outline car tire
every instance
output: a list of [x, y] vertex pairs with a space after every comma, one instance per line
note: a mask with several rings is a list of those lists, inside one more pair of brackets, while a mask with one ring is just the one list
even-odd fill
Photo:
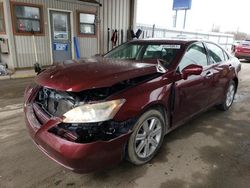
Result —
[[230, 81], [229, 84], [226, 94], [224, 98], [224, 99], [223, 103], [217, 106], [218, 109], [224, 111], [226, 111], [232, 106], [234, 99], [236, 91], [236, 85], [234, 81]]
[[161, 146], [164, 138], [165, 132], [165, 119], [162, 113], [158, 110], [154, 109], [150, 109], [140, 116], [140, 117], [137, 121], [133, 129], [133, 132], [130, 137], [127, 146], [127, 160], [136, 165], [141, 165], [146, 163], [150, 161], [155, 155]]

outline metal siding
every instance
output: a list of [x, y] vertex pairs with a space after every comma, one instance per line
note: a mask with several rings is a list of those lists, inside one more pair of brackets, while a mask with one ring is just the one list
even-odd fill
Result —
[[[126, 28], [127, 23], [127, 19], [130, 19], [128, 18], [127, 17], [127, 11], [123, 11], [123, 22], [124, 36], [124, 40], [126, 40], [127, 36], [127, 29], [128, 29], [130, 28]], [[123, 1], [123, 9], [126, 9], [126, 1]]]
[[101, 9], [100, 13], [101, 25], [100, 23], [101, 29], [101, 53], [105, 53], [107, 52], [107, 48], [108, 42], [110, 47], [109, 50], [111, 50], [111, 45], [112, 47], [111, 41], [107, 41], [108, 32], [108, 28], [110, 28], [110, 40], [112, 35], [112, 31], [116, 29], [119, 31], [118, 36], [119, 37], [118, 44], [120, 44], [121, 38], [121, 29], [123, 29], [124, 33], [124, 37], [123, 41], [126, 42], [127, 36], [127, 30], [129, 29], [130, 25], [129, 20], [130, 22], [130, 0], [102, 0], [98, 1], [103, 5], [100, 9]]
[[[100, 50], [99, 53], [103, 53], [103, 48], [102, 50], [101, 43], [102, 45], [104, 41], [103, 40], [104, 36], [103, 38], [104, 34], [104, 30], [103, 28], [104, 24], [104, 21], [101, 21], [101, 15], [105, 14], [104, 11], [105, 10], [101, 8], [100, 7], [98, 16], [99, 26], [100, 36], [99, 40], [100, 44], [99, 42], [100, 47], [99, 45]], [[103, 2], [103, 0], [101, 0], [98, 2], [102, 4]]]
[[120, 0], [116, 0], [116, 6], [115, 4], [116, 8], [115, 16], [116, 20], [116, 28], [120, 29], [119, 20], [120, 19], [119, 15], [120, 17], [119, 13], [119, 9], [120, 7], [119, 6]]
[[110, 0], [111, 8], [110, 15], [111, 13], [111, 26], [112, 30], [114, 30], [116, 26], [115, 25], [115, 10], [116, 12], [115, 1], [117, 0]]
[[[48, 9], [49, 8], [67, 10], [72, 11], [73, 15], [73, 26], [74, 32], [71, 33], [75, 36], [77, 36], [76, 10], [89, 11], [96, 11], [97, 7], [79, 4], [56, 0], [14, 0], [17, 2], [23, 2], [37, 4], [42, 4], [43, 6], [44, 20], [44, 24], [45, 36], [35, 36], [36, 40], [38, 52], [38, 60], [41, 65], [50, 65], [51, 63], [50, 41], [49, 34]], [[20, 36], [16, 35], [14, 37], [16, 45], [17, 63], [17, 68], [28, 67], [32, 67], [35, 61], [34, 48], [33, 50], [32, 37], [30, 36]], [[82, 57], [90, 57], [98, 52], [97, 45], [97, 38], [88, 38], [78, 37], [80, 52]], [[74, 48], [74, 46], [71, 47]]]
[[[90, 57], [96, 54], [97, 54], [97, 45], [93, 45], [96, 43], [96, 39], [92, 38], [79, 38], [79, 46], [81, 53], [81, 57]], [[95, 52], [94, 54], [92, 53]]]

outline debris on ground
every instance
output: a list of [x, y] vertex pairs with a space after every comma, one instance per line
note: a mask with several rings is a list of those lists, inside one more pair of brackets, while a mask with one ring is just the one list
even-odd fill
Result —
[[0, 64], [0, 76], [4, 76], [8, 74], [7, 69], [7, 65], [5, 64]]

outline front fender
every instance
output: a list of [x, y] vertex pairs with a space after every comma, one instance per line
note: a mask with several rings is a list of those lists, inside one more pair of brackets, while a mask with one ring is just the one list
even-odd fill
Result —
[[123, 121], [132, 118], [139, 117], [145, 110], [146, 109], [153, 105], [159, 105], [164, 106], [165, 109], [167, 109], [170, 94], [171, 84], [168, 79], [164, 79], [160, 77], [160, 78], [155, 79], [145, 83], [141, 84], [122, 92], [111, 97], [112, 99], [116, 98], [122, 98], [127, 100], [115, 116], [114, 119], [116, 121]]

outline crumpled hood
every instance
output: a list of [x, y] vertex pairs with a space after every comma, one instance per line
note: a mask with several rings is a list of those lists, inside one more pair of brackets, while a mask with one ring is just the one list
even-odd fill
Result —
[[114, 60], [103, 58], [97, 58], [93, 59], [87, 59], [72, 63], [64, 63], [53, 66], [40, 73], [35, 79], [36, 83], [42, 86], [57, 90], [64, 91], [72, 91], [76, 92], [84, 90], [98, 88], [109, 87], [119, 82], [127, 80], [133, 78], [155, 73], [157, 73], [156, 64], [139, 63], [130, 61]]

